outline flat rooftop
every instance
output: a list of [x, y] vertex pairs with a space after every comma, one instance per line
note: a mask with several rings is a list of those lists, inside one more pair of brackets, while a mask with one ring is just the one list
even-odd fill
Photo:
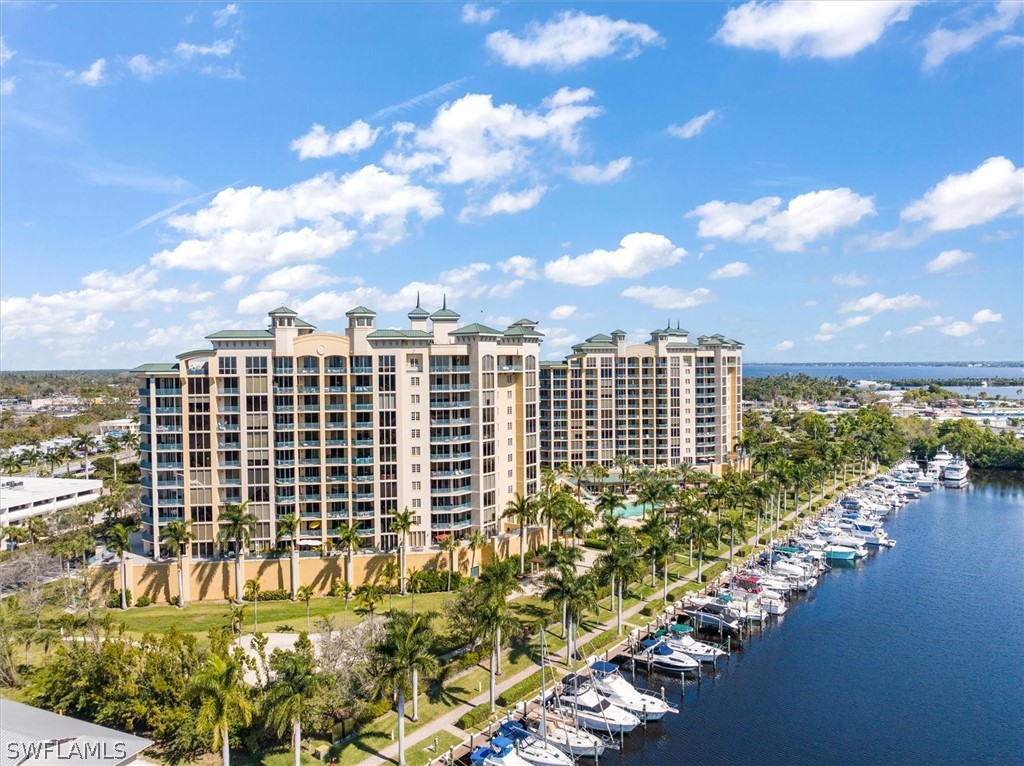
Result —
[[[102, 480], [88, 479], [41, 478], [16, 475], [0, 476], [0, 512], [44, 506], [57, 502], [59, 508], [61, 502], [76, 504], [75, 499], [90, 495], [99, 496], [103, 487]], [[87, 502], [90, 500], [81, 500], [78, 502]]]

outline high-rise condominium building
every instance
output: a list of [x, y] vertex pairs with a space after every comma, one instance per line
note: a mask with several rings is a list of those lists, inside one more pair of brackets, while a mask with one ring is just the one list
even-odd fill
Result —
[[741, 428], [742, 368], [742, 343], [716, 335], [699, 337], [696, 343], [690, 342], [688, 331], [675, 327], [654, 331], [649, 341], [629, 346], [623, 331], [595, 335], [572, 347], [572, 353], [561, 362], [544, 362], [541, 367], [541, 464], [548, 467], [600, 464], [610, 468], [618, 455], [627, 455], [635, 463], [650, 466], [673, 466], [679, 464], [724, 464], [734, 455], [736, 438]]
[[284, 307], [271, 312], [269, 329], [220, 331], [208, 336], [213, 348], [181, 353], [176, 364], [145, 364], [133, 370], [139, 377], [144, 540], [148, 551], [160, 557], [160, 528], [169, 521], [191, 519], [193, 556], [213, 556], [218, 550], [218, 518], [227, 505], [247, 502], [259, 521], [250, 549], [267, 550], [278, 546], [277, 521], [286, 515], [299, 517], [298, 546], [313, 549], [328, 544], [341, 525], [352, 524], [368, 548], [393, 548], [400, 542], [391, 528], [394, 512], [409, 507], [415, 518], [408, 544], [423, 547], [450, 533], [460, 537], [477, 528], [487, 534], [497, 533], [501, 511], [516, 493], [529, 494], [538, 490], [539, 452], [539, 356], [541, 337], [534, 321], [520, 320], [503, 331], [477, 324], [459, 327], [459, 315], [446, 306], [430, 315], [416, 304], [407, 330], [375, 329], [375, 312], [359, 306], [347, 312], [348, 327], [344, 334], [321, 332]]

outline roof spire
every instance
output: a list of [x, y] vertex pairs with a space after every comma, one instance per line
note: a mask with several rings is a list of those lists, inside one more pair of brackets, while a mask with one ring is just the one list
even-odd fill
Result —
[[447, 308], [446, 303], [446, 294], [447, 293], [443, 294], [443, 304], [442, 309], [446, 309]]
[[416, 308], [420, 308], [420, 291], [417, 291]]

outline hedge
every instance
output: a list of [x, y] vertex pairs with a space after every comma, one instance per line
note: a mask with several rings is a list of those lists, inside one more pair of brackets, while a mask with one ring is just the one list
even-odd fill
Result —
[[456, 726], [465, 731], [471, 731], [492, 718], [489, 703], [484, 703], [473, 708], [469, 711], [463, 714], [456, 722]]
[[[527, 678], [511, 686], [496, 697], [496, 704], [501, 707], [508, 708], [525, 698], [533, 696], [534, 692], [539, 693], [541, 678], [541, 671], [538, 671]], [[545, 675], [550, 676], [550, 672]]]

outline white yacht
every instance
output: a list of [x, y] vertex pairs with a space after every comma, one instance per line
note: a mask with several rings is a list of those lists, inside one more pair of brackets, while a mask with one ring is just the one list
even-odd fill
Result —
[[647, 721], [656, 721], [662, 719], [667, 713], [678, 713], [678, 709], [670, 705], [663, 698], [652, 693], [638, 690], [622, 676], [617, 666], [611, 663], [591, 660], [590, 666], [594, 687], [600, 694], [616, 705]]
[[523, 759], [534, 766], [573, 766], [573, 759], [553, 744], [546, 741], [541, 737], [529, 731], [519, 721], [508, 721], [499, 727], [498, 734], [511, 741], [517, 754]]
[[645, 639], [640, 642], [639, 646], [634, 651], [633, 657], [634, 661], [649, 665], [653, 668], [668, 673], [682, 673], [696, 671], [698, 666], [698, 662], [686, 654], [676, 650], [666, 644], [662, 639]]
[[471, 755], [471, 763], [475, 766], [532, 766], [530, 762], [521, 757], [515, 750], [514, 742], [504, 737], [495, 737], [488, 745], [477, 748]]
[[563, 710], [567, 709], [574, 715], [578, 726], [611, 734], [629, 733], [641, 723], [638, 717], [598, 695], [589, 679], [572, 674], [562, 680], [562, 691], [559, 697], [559, 703]]
[[692, 629], [689, 625], [674, 624], [669, 627], [669, 632], [666, 640], [670, 647], [687, 655], [699, 662], [712, 663], [718, 658], [727, 655], [725, 651], [711, 644], [695, 640], [692, 635]]
[[574, 717], [569, 717], [556, 710], [541, 710], [539, 705], [527, 712], [525, 722], [528, 729], [565, 753], [574, 757], [586, 756], [599, 758], [603, 755], [606, 748], [605, 742], [599, 737], [577, 726]]
[[969, 466], [964, 458], [957, 456], [952, 459], [945, 467], [942, 474], [942, 481], [944, 486], [950, 488], [963, 488], [967, 486], [968, 480]]
[[943, 445], [928, 463], [926, 473], [926, 475], [934, 478], [941, 479], [945, 468], [953, 460], [953, 455]]

